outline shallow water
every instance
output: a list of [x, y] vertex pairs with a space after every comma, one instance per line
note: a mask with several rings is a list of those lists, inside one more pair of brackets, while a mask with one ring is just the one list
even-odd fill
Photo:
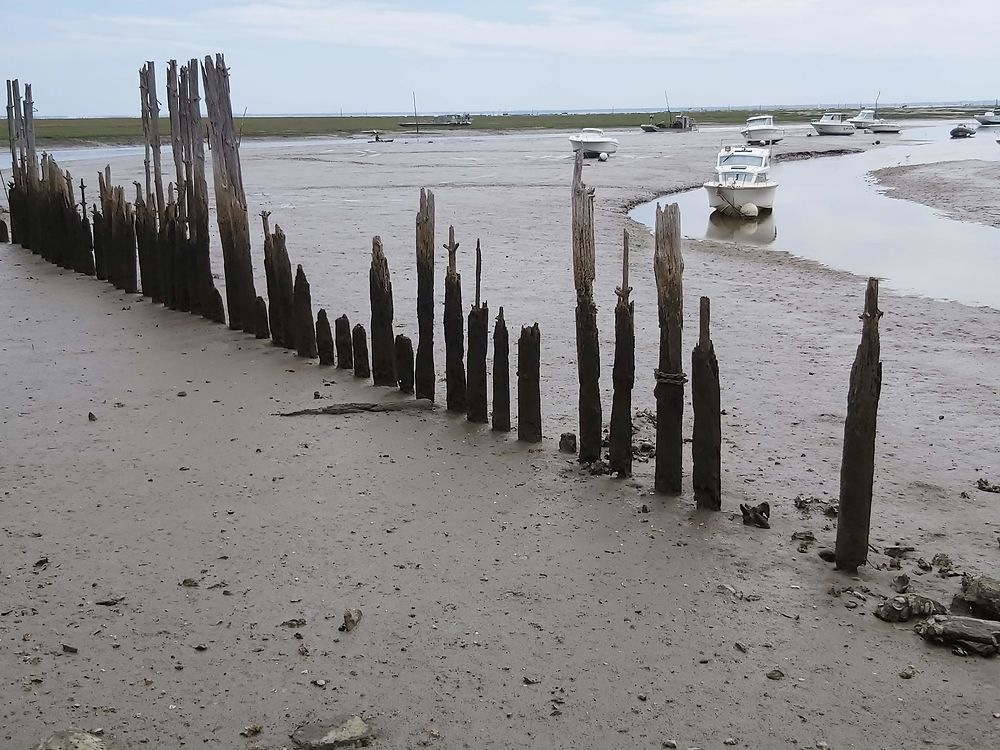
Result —
[[757, 222], [732, 221], [711, 214], [703, 187], [667, 196], [636, 207], [629, 215], [651, 228], [655, 221], [655, 205], [677, 202], [681, 209], [684, 236], [767, 246], [865, 276], [879, 276], [894, 290], [1000, 309], [1000, 289], [994, 281], [1000, 274], [1000, 229], [952, 220], [933, 209], [908, 201], [889, 199], [868, 173], [885, 167], [970, 159], [997, 160], [1000, 152], [995, 140], [1000, 128], [982, 128], [975, 138], [960, 140], [949, 139], [950, 124], [907, 129], [897, 136], [861, 134], [838, 138], [846, 148], [860, 140], [899, 140], [897, 145], [848, 156], [776, 164], [772, 174], [779, 183], [774, 211]]

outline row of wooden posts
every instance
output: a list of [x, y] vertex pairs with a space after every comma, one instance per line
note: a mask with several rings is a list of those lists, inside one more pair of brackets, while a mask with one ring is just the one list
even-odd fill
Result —
[[[175, 177], [164, 190], [154, 63], [148, 62], [140, 71], [140, 97], [145, 146], [145, 186], [135, 182], [135, 201], [127, 202], [123, 188], [112, 185], [110, 167], [99, 175], [99, 205], [92, 206], [93, 228], [89, 224], [83, 181], [77, 205], [72, 178], [46, 153], [38, 160], [34, 139], [32, 91], [29, 84], [22, 102], [18, 81], [7, 81], [7, 106], [13, 178], [9, 195], [12, 240], [61, 266], [102, 279], [127, 292], [139, 292], [172, 309], [202, 316], [241, 330], [329, 366], [353, 370], [355, 376], [435, 401], [434, 326], [435, 203], [432, 191], [421, 189], [416, 224], [418, 344], [393, 330], [393, 285], [380, 237], [373, 238], [369, 279], [371, 311], [371, 352], [364, 327], [342, 315], [331, 324], [324, 308], [313, 317], [310, 285], [300, 264], [293, 278], [284, 232], [262, 212], [267, 300], [255, 293], [249, 224], [230, 95], [229, 72], [222, 55], [205, 58], [202, 66], [217, 215], [225, 270], [225, 303], [213, 280], [209, 250], [209, 217], [198, 60], [168, 64], [167, 96]], [[654, 392], [656, 402], [655, 491], [674, 495], [682, 493], [684, 387], [687, 381], [682, 359], [683, 289], [679, 208], [675, 204], [656, 211], [654, 264], [660, 337]], [[837, 551], [838, 566], [852, 569], [866, 559], [874, 456], [875, 415], [881, 374], [878, 345], [877, 281], [871, 279], [866, 300], [864, 335], [852, 377], [845, 441]], [[596, 265], [593, 219], [594, 191], [582, 182], [583, 154], [577, 153], [572, 180], [572, 237], [579, 399], [579, 462], [590, 463], [601, 459], [603, 434], [597, 314], [593, 293]], [[448, 232], [444, 309], [446, 407], [465, 414], [470, 422], [487, 423], [490, 413], [487, 402], [488, 304], [481, 299], [482, 253], [477, 240], [475, 300], [465, 320], [454, 227]], [[710, 299], [701, 297], [699, 337], [690, 359], [694, 424], [692, 443], [694, 497], [699, 508], [721, 510], [721, 404], [719, 368], [710, 334]], [[622, 285], [616, 289], [613, 395], [608, 444], [609, 470], [622, 477], [632, 473], [632, 392], [635, 381], [634, 303], [630, 301], [628, 231], [623, 236]], [[540, 332], [537, 323], [520, 331], [517, 367], [518, 439], [531, 442], [541, 441]], [[509, 337], [501, 306], [493, 330], [492, 428], [510, 432]]]

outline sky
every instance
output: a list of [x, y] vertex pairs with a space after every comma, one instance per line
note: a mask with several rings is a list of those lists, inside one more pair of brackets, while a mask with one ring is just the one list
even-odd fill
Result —
[[501, 0], [494, 2], [443, 0], [39, 0], [0, 0], [0, 17], [8, 30], [0, 41], [0, 73], [32, 83], [38, 116], [138, 116], [138, 70], [146, 59], [157, 62], [162, 102], [167, 59], [185, 60], [222, 51], [231, 70], [234, 111], [252, 114], [403, 112], [411, 109], [413, 93], [421, 112], [474, 112], [591, 109], [649, 109], [663, 106], [665, 91], [672, 107], [803, 104], [857, 105], [881, 94], [881, 103], [990, 100], [1000, 95], [1000, 2], [996, 0], [847, 0], [578, 0]]

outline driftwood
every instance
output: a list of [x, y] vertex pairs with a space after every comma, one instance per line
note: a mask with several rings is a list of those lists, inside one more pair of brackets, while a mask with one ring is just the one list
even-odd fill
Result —
[[467, 404], [467, 421], [486, 424], [489, 420], [487, 398], [487, 377], [488, 318], [489, 314], [488, 305], [481, 302], [481, 283], [482, 261], [480, 243], [477, 239], [476, 254], [476, 273], [475, 302], [468, 315]]
[[266, 302], [262, 297], [258, 296], [255, 301], [254, 315], [255, 331], [255, 337], [258, 339], [264, 339], [269, 338], [270, 334], [268, 318], [268, 311]]
[[434, 195], [430, 190], [420, 189], [420, 204], [416, 219], [417, 308], [418, 330], [418, 342], [416, 354], [415, 388], [417, 398], [435, 399], [435, 371], [433, 345], [434, 333], [434, 258], [435, 212]]
[[311, 415], [342, 415], [365, 412], [369, 413], [411, 411], [425, 411], [434, 409], [434, 403], [428, 399], [415, 399], [411, 400], [376, 402], [353, 402], [330, 405], [322, 408], [306, 409], [285, 413], [280, 413], [276, 416], [288, 417]]
[[500, 432], [511, 432], [510, 396], [509, 349], [509, 335], [504, 316], [503, 307], [500, 307], [495, 324], [493, 336], [494, 351], [493, 362], [493, 393], [492, 430]]
[[628, 298], [632, 289], [629, 285], [629, 241], [627, 229], [623, 234], [623, 252], [622, 285], [616, 289], [617, 301], [615, 312], [615, 353], [612, 377], [614, 390], [609, 435], [609, 471], [621, 477], [632, 476], [632, 391], [634, 386], [635, 362], [634, 305]]
[[369, 360], [369, 355], [366, 332], [364, 328], [361, 324], [356, 324], [353, 329], [352, 334], [353, 362], [355, 377], [368, 379], [371, 375]]
[[317, 347], [316, 334], [312, 312], [310, 287], [302, 266], [298, 265], [297, 267], [293, 293], [293, 304], [294, 334], [296, 349], [298, 356], [306, 358], [317, 358]]
[[684, 384], [686, 380], [682, 367], [683, 294], [682, 286], [683, 262], [681, 251], [680, 214], [677, 204], [672, 204], [663, 209], [657, 206], [656, 215], [654, 266], [660, 334], [658, 367], [655, 373], [656, 421], [656, 461], [654, 475], [654, 487], [657, 492], [679, 495], [682, 490]]
[[334, 329], [335, 344], [336, 348], [337, 364], [337, 369], [352, 369], [354, 366], [353, 347], [350, 322], [346, 314], [335, 320]]
[[518, 440], [529, 442], [541, 442], [542, 436], [540, 397], [540, 328], [536, 322], [532, 327], [522, 327], [518, 348], [518, 366], [517, 370], [518, 388]]
[[862, 338], [851, 373], [841, 470], [840, 502], [836, 543], [836, 567], [851, 573], [867, 561], [873, 485], [877, 412], [881, 385], [882, 372], [878, 323], [883, 313], [878, 309], [878, 279], [869, 278], [866, 290], [864, 311], [862, 315]]
[[446, 398], [448, 411], [465, 413], [466, 409], [466, 377], [464, 361], [464, 322], [462, 309], [461, 276], [456, 269], [456, 255], [459, 243], [455, 241], [454, 226], [449, 228], [449, 242], [444, 246], [448, 251], [448, 266], [445, 278], [444, 331], [446, 358]]
[[411, 339], [403, 334], [398, 334], [395, 339], [394, 346], [395, 370], [398, 380], [398, 385], [401, 392], [411, 395], [414, 391], [414, 353]]
[[984, 656], [990, 656], [997, 653], [1000, 642], [1000, 622], [969, 617], [939, 614], [930, 617], [914, 626], [914, 630], [925, 640], [959, 646], [967, 651], [971, 650]]
[[571, 196], [572, 200], [572, 236], [573, 270], [576, 293], [576, 336], [579, 389], [579, 461], [587, 463], [598, 460], [601, 455], [602, 433], [602, 409], [599, 383], [600, 371], [600, 358], [597, 322], [597, 309], [593, 299], [593, 284], [595, 277], [595, 245], [593, 225], [594, 189], [586, 187], [582, 180], [583, 150], [577, 152], [574, 167]]
[[[388, 264], [384, 254], [380, 237], [376, 236], [373, 241], [370, 275], [371, 332], [371, 358], [373, 381], [376, 386], [397, 386], [397, 380], [394, 367], [393, 300], [391, 283]], [[357, 356], [357, 347], [355, 342], [355, 356]]]
[[335, 352], [333, 336], [327, 314], [325, 309], [320, 309], [317, 314], [315, 325], [315, 330], [317, 350], [320, 365], [327, 366], [333, 366], [335, 363]]
[[710, 334], [710, 301], [708, 297], [700, 297], [700, 333], [699, 340], [692, 353], [692, 397], [694, 416], [692, 447], [694, 496], [698, 507], [710, 510], [721, 510], [721, 402], [718, 364]]
[[926, 617], [930, 615], [943, 614], [947, 611], [944, 605], [930, 598], [911, 593], [897, 595], [890, 598], [875, 607], [874, 614], [880, 619], [887, 622], [905, 622], [914, 617]]
[[967, 574], [962, 577], [961, 593], [956, 597], [975, 614], [979, 614], [988, 619], [1000, 620], [1000, 580], [987, 576], [974, 576]]

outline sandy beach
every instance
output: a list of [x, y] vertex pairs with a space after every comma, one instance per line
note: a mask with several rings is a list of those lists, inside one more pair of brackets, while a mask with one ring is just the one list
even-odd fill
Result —
[[[1000, 163], [974, 159], [960, 161], [893, 167], [873, 172], [880, 184], [888, 188], [885, 194], [890, 197], [914, 201], [934, 208], [955, 219], [1000, 227]], [[984, 130], [985, 135], [989, 138], [990, 133]]]
[[[882, 375], [870, 563], [855, 578], [836, 573], [815, 551], [833, 544], [836, 522], [819, 511], [797, 510], [795, 497], [837, 500], [849, 373], [859, 338], [865, 279], [781, 252], [707, 241], [685, 241], [685, 351], [694, 346], [699, 295], [711, 296], [723, 405], [723, 513], [695, 511], [688, 476], [680, 499], [652, 495], [652, 463], [637, 463], [631, 480], [591, 477], [555, 448], [560, 431], [576, 430], [576, 384], [569, 210], [571, 163], [564, 133], [467, 135], [373, 144], [357, 139], [245, 144], [243, 170], [251, 216], [264, 209], [286, 231], [291, 259], [309, 272], [314, 307], [366, 323], [370, 237], [381, 235], [392, 272], [397, 330], [415, 336], [414, 215], [421, 186], [436, 192], [438, 245], [455, 224], [466, 302], [471, 301], [475, 239], [484, 243], [484, 292], [493, 313], [502, 304], [514, 339], [520, 325], [541, 324], [544, 443], [531, 448], [447, 414], [281, 418], [277, 411], [395, 396], [255, 340], [53, 267], [20, 248], [0, 244], [0, 372], [2, 579], [0, 586], [0, 745], [26, 749], [54, 728], [99, 728], [124, 747], [286, 748], [295, 726], [346, 714], [365, 715], [384, 748], [641, 747], [849, 748], [984, 747], [1000, 730], [1000, 678], [995, 661], [959, 657], [871, 614], [895, 574], [882, 547], [899, 543], [916, 548], [902, 563], [915, 592], [949, 603], [961, 580], [922, 572], [914, 561], [946, 552], [959, 571], [996, 574], [1000, 557], [997, 495], [976, 490], [977, 478], [1000, 483], [1000, 311], [883, 292]], [[689, 133], [619, 133], [621, 153], [584, 169], [584, 181], [596, 189], [597, 281], [605, 418], [609, 420], [614, 306], [623, 228], [631, 236], [637, 346], [634, 408], [651, 409], [657, 333], [651, 235], [626, 217], [636, 203], [705, 181], [722, 137], [737, 137], [736, 128]], [[776, 149], [779, 154], [845, 147], [842, 141], [806, 137], [801, 127]], [[770, 502], [771, 530], [742, 526], [738, 504]], [[116, 184], [141, 179], [139, 152], [110, 159]], [[878, 175], [897, 198], [917, 189], [914, 167]], [[445, 370], [440, 323], [445, 251], [437, 255], [437, 371]], [[61, 162], [86, 180], [109, 160], [103, 154]], [[252, 222], [258, 294], [264, 289], [258, 222]], [[337, 629], [348, 606], [365, 612], [349, 634]], [[808, 529], [819, 540], [804, 554], [790, 535]], [[830, 594], [849, 585], [868, 594]]]

